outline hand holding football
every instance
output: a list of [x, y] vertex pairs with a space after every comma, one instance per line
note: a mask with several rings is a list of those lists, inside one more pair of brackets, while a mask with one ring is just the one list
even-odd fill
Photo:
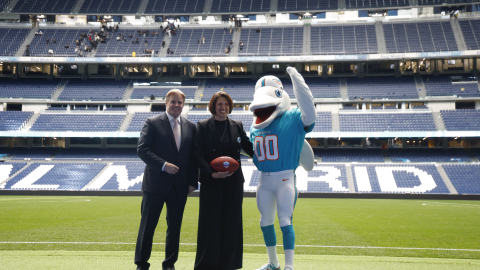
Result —
[[238, 162], [234, 159], [230, 157], [226, 156], [222, 156], [215, 159], [210, 163], [211, 167], [216, 171], [221, 172], [227, 172], [225, 171], [231, 172], [231, 173], [236, 171], [239, 167], [240, 166]]

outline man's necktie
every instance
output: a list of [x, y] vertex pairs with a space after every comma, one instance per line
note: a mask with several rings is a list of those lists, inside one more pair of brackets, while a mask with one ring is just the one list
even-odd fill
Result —
[[178, 151], [180, 148], [181, 135], [180, 132], [180, 127], [178, 123], [178, 119], [175, 119], [174, 117], [173, 122], [174, 120], [173, 132], [175, 139]]

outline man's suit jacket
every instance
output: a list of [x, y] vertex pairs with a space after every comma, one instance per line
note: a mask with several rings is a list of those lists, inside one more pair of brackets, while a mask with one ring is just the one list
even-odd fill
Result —
[[[198, 169], [193, 161], [192, 154], [194, 146], [194, 138], [196, 130], [195, 124], [181, 116], [181, 143], [178, 151], [172, 128], [166, 113], [160, 115], [151, 117], [147, 119], [141, 133], [137, 150], [138, 155], [147, 165], [144, 172], [142, 191], [154, 193], [169, 193], [174, 187], [180, 195], [188, 194], [188, 186], [192, 186], [198, 188]], [[166, 161], [179, 167], [179, 171], [173, 175], [161, 170]]]
[[[196, 163], [200, 170], [200, 184], [213, 184], [223, 182], [225, 179], [215, 179], [210, 175], [215, 172], [210, 166], [210, 162], [216, 158], [224, 155], [221, 148], [220, 139], [215, 127], [215, 119], [213, 115], [211, 118], [197, 122], [197, 132], [195, 138], [196, 149], [193, 155]], [[241, 165], [240, 153], [241, 153], [242, 148], [251, 158], [254, 153], [252, 144], [244, 131], [242, 122], [227, 118], [228, 124], [230, 130], [231, 140], [232, 157]], [[234, 174], [239, 182], [245, 182], [244, 178], [241, 166]]]

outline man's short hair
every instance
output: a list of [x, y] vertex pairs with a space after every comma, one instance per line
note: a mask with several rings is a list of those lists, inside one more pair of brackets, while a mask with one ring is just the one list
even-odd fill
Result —
[[212, 97], [208, 105], [208, 108], [212, 115], [215, 115], [216, 113], [215, 108], [218, 98], [222, 97], [226, 98], [227, 102], [229, 106], [229, 114], [232, 112], [233, 108], [233, 101], [232, 99], [226, 92], [222, 91], [217, 91]]
[[173, 94], [177, 94], [181, 96], [182, 96], [184, 102], [186, 97], [185, 95], [181, 90], [177, 89], [173, 89], [169, 91], [166, 96], [166, 102], [168, 103], [169, 100], [171, 95]]

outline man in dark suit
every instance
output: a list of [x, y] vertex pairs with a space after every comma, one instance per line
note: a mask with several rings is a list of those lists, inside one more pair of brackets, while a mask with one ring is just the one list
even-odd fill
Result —
[[148, 263], [151, 253], [153, 237], [163, 206], [166, 202], [167, 208], [167, 221], [168, 227], [166, 235], [165, 252], [165, 259], [162, 264], [163, 270], [175, 270], [174, 265], [178, 258], [181, 225], [185, 206], [188, 194], [198, 188], [198, 170], [192, 160], [192, 156], [196, 126], [190, 121], [180, 116], [184, 105], [185, 95], [180, 90], [174, 89], [167, 93], [166, 100], [166, 113], [148, 118], [142, 130], [137, 150], [139, 156], [147, 165], [145, 169], [142, 187], [143, 195], [141, 210], [141, 220], [135, 254], [135, 262], [138, 270], [144, 270], [149, 268], [150, 264]]

